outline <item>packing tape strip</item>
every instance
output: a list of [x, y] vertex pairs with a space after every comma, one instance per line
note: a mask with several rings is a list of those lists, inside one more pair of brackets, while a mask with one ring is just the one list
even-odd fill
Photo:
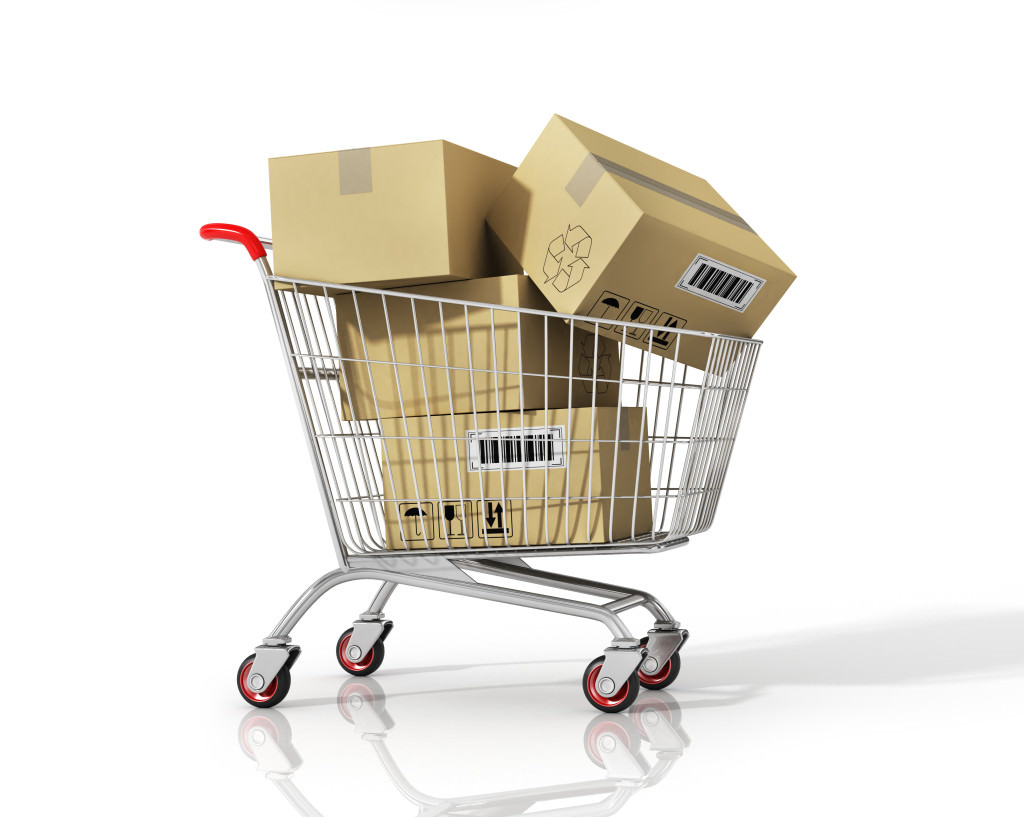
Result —
[[571, 196], [578, 206], [582, 206], [600, 179], [605, 174], [605, 169], [600, 160], [593, 153], [588, 153], [565, 188], [566, 192]]
[[340, 195], [346, 195], [372, 192], [372, 181], [371, 148], [343, 150], [337, 152]]
[[604, 158], [588, 153], [565, 188], [567, 192], [579, 206], [583, 205], [602, 176], [607, 172], [679, 202], [745, 230], [753, 232], [752, 228], [736, 214], [703, 201], [691, 195]]

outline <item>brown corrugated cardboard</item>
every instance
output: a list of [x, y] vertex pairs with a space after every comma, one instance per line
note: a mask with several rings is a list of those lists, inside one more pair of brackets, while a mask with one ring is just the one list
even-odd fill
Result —
[[511, 177], [514, 167], [448, 142], [436, 141], [276, 158], [269, 161], [275, 274], [336, 284], [360, 284], [387, 287], [516, 272], [522, 270], [485, 226], [483, 217], [494, 198]]
[[[753, 335], [796, 277], [706, 181], [568, 120], [554, 116], [486, 217], [488, 222], [558, 312], [746, 337]], [[677, 345], [673, 334], [656, 330], [627, 333], [626, 342], [671, 358], [678, 353], [678, 361], [704, 368], [709, 341], [687, 336]]]
[[[382, 422], [386, 540], [388, 549], [585, 544], [645, 535], [651, 530], [650, 468], [641, 408], [607, 408], [493, 413], [388, 419]], [[533, 467], [523, 467], [523, 451]]]
[[[471, 307], [388, 296], [352, 294], [337, 296], [338, 342], [343, 361], [340, 382], [343, 419], [372, 419], [388, 417], [501, 410], [617, 405], [619, 369], [618, 342], [579, 328], [572, 333], [564, 320], [508, 310]], [[522, 274], [404, 288], [396, 291], [513, 307], [547, 309], [548, 304], [528, 277]]]

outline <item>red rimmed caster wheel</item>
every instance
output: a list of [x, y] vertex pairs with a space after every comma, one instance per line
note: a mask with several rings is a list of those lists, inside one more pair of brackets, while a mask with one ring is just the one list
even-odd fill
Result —
[[[647, 674], [638, 669], [638, 678], [640, 685], [651, 690], [657, 690], [665, 688], [675, 681], [680, 671], [679, 651], [677, 650], [666, 663], [653, 674]], [[649, 638], [644, 636], [641, 640], [641, 646], [646, 646]]]
[[385, 654], [383, 638], [379, 639], [369, 651], [358, 659], [353, 659], [348, 656], [348, 644], [353, 631], [352, 627], [342, 633], [336, 647], [336, 657], [342, 668], [349, 673], [356, 676], [368, 676], [377, 670], [383, 662]]
[[634, 701], [639, 693], [640, 686], [637, 673], [633, 673], [622, 687], [609, 695], [605, 695], [598, 690], [597, 685], [600, 674], [600, 670], [604, 662], [604, 656], [600, 656], [589, 664], [583, 675], [583, 687], [584, 693], [590, 703], [599, 710], [612, 713], [621, 711], [629, 707]]
[[255, 653], [244, 659], [236, 675], [237, 688], [245, 701], [253, 706], [260, 708], [267, 708], [272, 707], [281, 702], [287, 695], [290, 688], [290, 673], [287, 666], [281, 668], [276, 677], [269, 682], [263, 689], [257, 692], [251, 689], [248, 684], [249, 677], [256, 657]]

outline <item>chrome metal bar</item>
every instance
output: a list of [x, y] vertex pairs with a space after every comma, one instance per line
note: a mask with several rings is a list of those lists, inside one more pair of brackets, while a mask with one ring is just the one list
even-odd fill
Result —
[[372, 601], [366, 612], [373, 614], [377, 614], [381, 613], [392, 595], [397, 585], [392, 582], [384, 582], [381, 586]]
[[[363, 478], [365, 490], [374, 494], [369, 503], [369, 514], [375, 518], [378, 535], [375, 539], [382, 542], [386, 537], [381, 527], [381, 520], [384, 514], [383, 503], [378, 507], [377, 501], [383, 496], [383, 476], [379, 460], [373, 449], [372, 424], [358, 420], [346, 371], [346, 366], [341, 360], [341, 338], [340, 334], [335, 337], [339, 359], [336, 363], [339, 376], [338, 384], [339, 390], [344, 390], [344, 402], [339, 392], [339, 410], [344, 417], [346, 402], [348, 407], [349, 428], [355, 428], [361, 439], [354, 443], [355, 451], [354, 463], [350, 463], [354, 471], [357, 466]], [[334, 300], [334, 319], [336, 331], [340, 315], [341, 308], [338, 301], [329, 297], [324, 286], [324, 300]], [[351, 547], [358, 551], [366, 550], [374, 544], [370, 541], [352, 543]], [[367, 510], [364, 503], [364, 515]], [[346, 450], [352, 450], [346, 446]]]
[[412, 560], [435, 558], [441, 555], [453, 561], [472, 560], [483, 558], [498, 560], [515, 560], [525, 557], [581, 555], [631, 554], [670, 550], [687, 544], [690, 540], [685, 537], [673, 537], [659, 535], [607, 543], [574, 545], [558, 545], [516, 546], [505, 548], [485, 548], [480, 546], [469, 548], [402, 550], [382, 550], [378, 552], [350, 555], [349, 560], [351, 566], [372, 566], [372, 560], [396, 558]]
[[[257, 239], [266, 250], [273, 250], [271, 238], [256, 236]], [[239, 243], [237, 238], [217, 238], [209, 238], [208, 240], [227, 243]]]
[[[442, 416], [447, 419], [454, 436], [456, 427], [455, 414], [455, 400], [452, 385], [452, 371], [450, 367], [445, 367], [445, 379], [447, 402], [447, 410]], [[465, 510], [472, 501], [466, 498], [463, 484], [460, 479], [456, 485], [458, 496], [458, 507], [462, 510], [464, 519], [463, 530], [463, 542], [469, 548], [469, 529]], [[438, 325], [440, 332], [441, 348], [444, 362], [449, 363], [447, 331], [445, 321], [444, 305], [437, 302], [438, 318]], [[462, 473], [462, 466], [458, 445], [453, 445], [452, 449], [455, 456], [455, 465], [457, 472]], [[440, 527], [445, 527], [444, 520], [439, 518]], [[418, 351], [422, 354], [422, 350], [418, 347]], [[452, 542], [448, 542], [449, 548]]]
[[[313, 367], [296, 365], [296, 371], [299, 377], [304, 379], [321, 378], [328, 380], [335, 381], [339, 380], [339, 372], [318, 373]], [[312, 356], [301, 355], [297, 355], [293, 357], [307, 358]]]
[[[489, 303], [404, 292], [395, 289], [386, 291], [386, 295], [413, 300], [446, 303], [461, 307], [466, 306], [536, 315], [543, 317], [556, 318], [568, 321], [573, 320], [595, 323], [596, 319], [572, 314], [524, 307], [508, 307]], [[717, 338], [735, 340], [745, 344], [761, 345], [762, 341], [755, 339], [743, 338], [694, 330], [631, 322], [602, 317], [599, 322], [611, 329], [620, 327], [622, 331], [631, 329], [656, 330], [662, 334], [713, 339]], [[339, 293], [364, 293], [378, 296], [382, 294], [382, 290], [365, 286], [346, 284], [329, 284], [328, 289]], [[272, 280], [276, 282], [319, 289], [324, 287], [324, 282], [283, 276], [273, 276]]]
[[[357, 296], [353, 293], [352, 301], [354, 312], [359, 330], [360, 341], [363, 351], [364, 358], [369, 359], [369, 355], [366, 340], [367, 335], [363, 325], [362, 317]], [[382, 473], [386, 471], [392, 488], [392, 492], [397, 494], [394, 482], [394, 475], [391, 465], [387, 445], [381, 445], [382, 463]], [[373, 378], [371, 376], [369, 382], [371, 396], [374, 408], [374, 415], [377, 419], [378, 425], [382, 415]], [[404, 533], [399, 525], [398, 531], [402, 536], [403, 545], [408, 549], [408, 544], [405, 540]], [[398, 507], [396, 502], [393, 511], [398, 515]], [[351, 391], [349, 391], [349, 400], [351, 405]], [[383, 299], [385, 294], [379, 293]]]
[[648, 601], [648, 597], [640, 594], [634, 594], [610, 601], [602, 606], [614, 613], [620, 613], [632, 608], [646, 604]]
[[[322, 359], [341, 364], [377, 364], [402, 369], [432, 371], [430, 370], [467, 373], [474, 371], [480, 374], [514, 376], [521, 374], [515, 369], [481, 368], [470, 369], [464, 366], [413, 362], [377, 360], [368, 360], [338, 355], [297, 354], [292, 355], [297, 359], [317, 360]], [[660, 389], [671, 391], [700, 391], [699, 384], [686, 384], [663, 381], [655, 383]], [[593, 384], [606, 384], [610, 386], [621, 384], [629, 386], [642, 386], [646, 381], [632, 378], [623, 378], [621, 381], [609, 378], [595, 378]], [[569, 383], [573, 378], [565, 374], [547, 373], [544, 377], [552, 383], [558, 382]], [[296, 365], [301, 377], [317, 377], [316, 371], [312, 367]], [[726, 387], [709, 386], [706, 391], [726, 390]], [[330, 372], [327, 377], [333, 380], [338, 379], [338, 372]], [[320, 377], [326, 376], [321, 372]]]
[[465, 569], [519, 580], [548, 587], [593, 595], [616, 600], [635, 597], [658, 621], [672, 621], [672, 617], [665, 607], [654, 597], [642, 591], [600, 582], [591, 581], [572, 576], [539, 570], [514, 564], [504, 564], [488, 559], [477, 559], [460, 565]]
[[604, 624], [615, 638], [632, 639], [631, 634], [616, 614], [599, 605], [523, 591], [476, 583], [372, 568], [336, 569], [321, 577], [300, 596], [267, 638], [286, 638], [309, 609], [329, 590], [346, 582], [363, 579], [400, 584], [475, 598], [590, 619]]
[[286, 320], [272, 283], [272, 269], [264, 256], [255, 261], [264, 276], [264, 283], [269, 302], [274, 316], [276, 329], [292, 383], [297, 406], [305, 428], [308, 448], [318, 478], [317, 482], [325, 512], [327, 516], [332, 540], [339, 562], [343, 567], [347, 565], [347, 556], [340, 532], [340, 523], [337, 506], [327, 480], [327, 470], [314, 439], [315, 430], [312, 426], [307, 407], [303, 403], [303, 389], [290, 353], [292, 346], [286, 328]]
[[[340, 407], [335, 404], [331, 387], [327, 379], [329, 359], [322, 354], [321, 335], [328, 351], [332, 351], [318, 297], [310, 294], [293, 292], [297, 322], [301, 330], [305, 351], [315, 355], [313, 370], [317, 373], [313, 380], [306, 379], [307, 394], [313, 398], [314, 410], [311, 414], [315, 431], [340, 429], [341, 419]], [[333, 465], [330, 475], [339, 495], [352, 493], [348, 470], [345, 465], [351, 462], [347, 456], [343, 457], [336, 437], [320, 445], [321, 456]], [[341, 518], [349, 541], [356, 541], [360, 538], [358, 522], [354, 515], [347, 512]], [[314, 304], [319, 321], [319, 327], [314, 319]], [[369, 523], [364, 511], [364, 520], [368, 529]], [[346, 511], [355, 510], [348, 505]], [[316, 385], [313, 391], [310, 382]]]
[[[345, 487], [345, 495], [359, 494], [360, 476], [364, 488], [369, 484], [370, 478], [366, 469], [362, 467], [362, 473], [357, 473], [356, 465], [364, 466], [362, 457], [352, 457], [347, 442], [339, 448], [338, 441], [339, 437], [335, 437], [331, 440], [338, 463], [338, 469], [341, 473], [342, 480], [348, 485], [350, 475], [353, 488]], [[330, 307], [331, 300], [323, 288], [323, 296], [310, 297], [314, 304], [306, 303], [311, 316], [315, 304], [319, 332], [323, 335], [327, 350], [333, 354], [338, 348], [336, 320]], [[337, 402], [329, 381], [338, 377], [340, 366], [334, 361], [335, 370], [331, 370], [324, 366], [324, 380], [328, 381], [327, 392], [330, 398], [330, 410], [328, 417], [331, 429], [336, 428], [339, 434], [345, 426], [344, 413], [339, 392]], [[374, 525], [371, 532], [371, 519], [376, 522], [376, 515], [371, 511], [368, 515], [365, 503], [358, 503], [358, 508], [348, 507], [356, 532], [360, 531], [360, 515], [356, 511], [361, 512], [362, 524], [362, 535], [358, 538], [376, 537], [383, 538], [384, 532], [378, 525]], [[327, 318], [324, 317], [324, 306], [327, 306]], [[325, 439], [322, 433], [317, 439]], [[346, 452], [344, 457], [340, 451]]]

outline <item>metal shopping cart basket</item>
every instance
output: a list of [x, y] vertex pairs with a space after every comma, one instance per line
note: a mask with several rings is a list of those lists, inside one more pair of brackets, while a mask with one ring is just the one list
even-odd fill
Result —
[[[382, 664], [392, 622], [384, 618], [384, 606], [400, 584], [587, 618], [604, 623], [614, 636], [610, 646], [583, 672], [583, 691], [593, 707], [613, 713], [631, 706], [641, 687], [658, 690], [673, 683], [680, 669], [678, 653], [689, 635], [655, 597], [642, 591], [535, 569], [523, 559], [551, 555], [654, 552], [680, 546], [712, 524], [760, 346], [757, 341], [598, 317], [560, 315], [549, 311], [275, 277], [266, 256], [271, 242], [235, 225], [209, 224], [200, 229], [201, 237], [242, 243], [260, 269], [296, 397], [339, 565], [311, 585], [237, 671], [237, 686], [243, 698], [255, 707], [272, 707], [288, 695], [291, 668], [301, 652], [289, 635], [302, 616], [332, 587], [360, 578], [382, 583], [366, 611], [340, 636], [335, 653], [344, 671], [367, 676]], [[604, 603], [580, 601], [486, 583], [483, 575], [596, 597]], [[645, 638], [634, 638], [618, 614], [642, 605], [655, 619]], [[700, 349], [700, 367], [683, 363], [680, 349]]]

